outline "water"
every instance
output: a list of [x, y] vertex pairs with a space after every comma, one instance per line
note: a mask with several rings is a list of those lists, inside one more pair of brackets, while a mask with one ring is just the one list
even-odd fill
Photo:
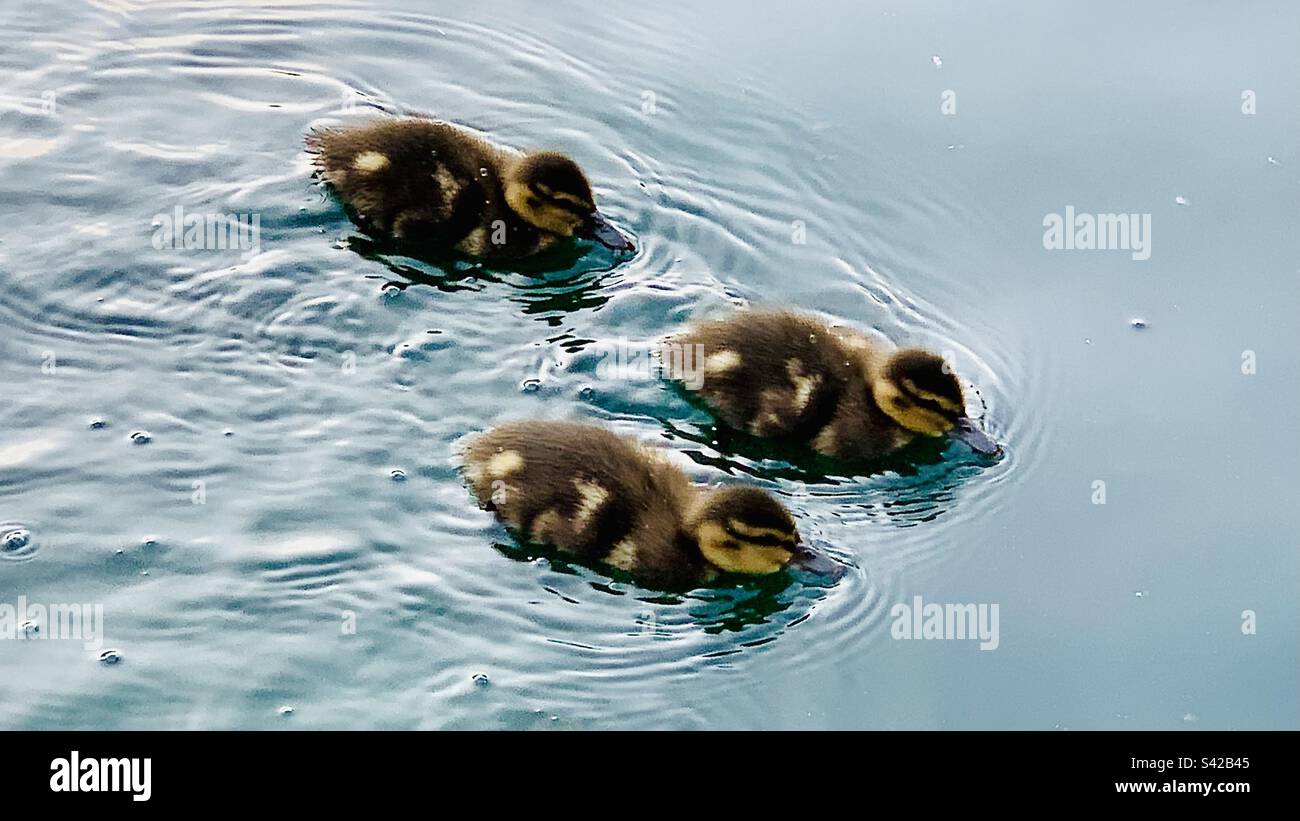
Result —
[[[1297, 727], [1300, 485], [1297, 208], [1296, 8], [1284, 3], [1225, 8], [1105, 3], [1080, 8], [843, 2], [805, 12], [735, 3], [601, 4], [427, 3], [9, 2], [0, 70], [0, 602], [102, 604], [104, 641], [0, 641], [0, 727], [648, 728], [1176, 728]], [[713, 448], [708, 419], [659, 382], [601, 378], [600, 351], [657, 338], [691, 316], [745, 303], [796, 305], [951, 354], [1008, 453], [990, 465], [951, 449], [944, 461], [859, 477], [809, 477], [776, 459]], [[749, 474], [786, 497], [807, 537], [852, 568], [833, 588], [771, 584], [671, 598], [519, 550], [471, 503], [450, 459], [455, 441], [498, 420], [522, 416], [592, 418], [667, 448], [702, 482]], [[382, 111], [435, 111], [518, 146], [565, 148], [590, 172], [603, 209], [641, 244], [630, 262], [594, 250], [540, 276], [462, 265], [451, 271], [375, 249], [313, 180], [300, 141], [307, 128]], [[1151, 214], [1151, 259], [1121, 251], [1045, 250], [1043, 218], [1065, 210]], [[999, 644], [893, 640], [891, 608], [914, 601], [999, 605]], [[155, 216], [184, 211], [259, 215], [260, 252], [154, 249]]]

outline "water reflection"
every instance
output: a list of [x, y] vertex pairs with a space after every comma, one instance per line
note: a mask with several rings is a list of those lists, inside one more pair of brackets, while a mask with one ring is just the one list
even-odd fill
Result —
[[[577, 561], [570, 555], [548, 546], [520, 541], [505, 543], [497, 541], [492, 546], [501, 554], [516, 561], [527, 562], [563, 575], [584, 577], [590, 589], [609, 596], [624, 597], [685, 613], [690, 623], [707, 634], [739, 633], [766, 625], [774, 629], [752, 637], [740, 646], [758, 646], [769, 642], [807, 617], [808, 602], [826, 598], [832, 582], [819, 582], [813, 577], [790, 570], [762, 577], [727, 577], [710, 587], [678, 592], [658, 591], [640, 587], [628, 572], [600, 564], [587, 564]], [[665, 628], [652, 610], [642, 610], [635, 613], [639, 633], [652, 633]], [[548, 584], [544, 578], [540, 581], [542, 589], [568, 603], [581, 604], [578, 600]], [[791, 618], [782, 618], [798, 602], [798, 608], [788, 613]]]
[[366, 277], [382, 281], [382, 287], [405, 290], [414, 285], [427, 286], [445, 293], [484, 291], [488, 285], [500, 285], [514, 289], [506, 298], [519, 306], [521, 315], [538, 317], [556, 326], [563, 316], [577, 311], [598, 309], [609, 301], [610, 295], [603, 289], [618, 278], [614, 260], [603, 260], [582, 243], [563, 244], [536, 257], [506, 266], [495, 262], [493, 266], [443, 253], [423, 253], [420, 247], [362, 234], [352, 234], [345, 239], [346, 246], [366, 260], [379, 263], [392, 274], [393, 278], [370, 275]]

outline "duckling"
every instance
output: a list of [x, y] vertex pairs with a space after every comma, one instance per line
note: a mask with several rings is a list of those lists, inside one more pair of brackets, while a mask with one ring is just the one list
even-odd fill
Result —
[[593, 239], [617, 251], [634, 251], [634, 245], [597, 210], [588, 180], [574, 160], [556, 151], [520, 152], [494, 144], [456, 125], [423, 117], [393, 117], [352, 126], [316, 130], [305, 139], [321, 177], [332, 186], [365, 230], [441, 251], [494, 260], [520, 259], [543, 251], [570, 235]]
[[688, 388], [698, 388], [698, 396], [727, 424], [752, 435], [806, 445], [824, 455], [843, 460], [862, 461], [883, 457], [923, 437], [953, 436], [981, 454], [993, 455], [1001, 449], [966, 413], [962, 384], [940, 356], [919, 348], [900, 348], [845, 327], [832, 327], [811, 316], [776, 310], [749, 310], [724, 319], [702, 322], [667, 340], [661, 351], [670, 377], [681, 380], [693, 356], [697, 363]]
[[595, 425], [550, 421], [516, 421], [474, 436], [464, 449], [466, 478], [477, 500], [524, 540], [550, 545], [586, 563], [607, 565], [628, 573], [641, 584], [663, 590], [683, 590], [710, 584], [726, 574], [753, 576], [773, 574], [791, 566], [833, 577], [842, 566], [804, 547], [790, 512], [766, 491], [750, 485], [731, 485], [710, 489], [693, 486], [686, 474], [646, 447]]

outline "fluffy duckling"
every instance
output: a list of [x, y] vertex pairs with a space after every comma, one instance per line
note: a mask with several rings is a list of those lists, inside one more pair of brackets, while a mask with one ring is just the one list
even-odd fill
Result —
[[712, 489], [693, 486], [686, 474], [651, 450], [599, 427], [577, 423], [521, 420], [475, 435], [464, 449], [466, 478], [480, 503], [520, 537], [531, 542], [549, 544], [587, 563], [608, 565], [627, 572], [644, 585], [667, 590], [682, 590], [709, 584], [724, 574], [768, 575], [793, 565], [822, 575], [836, 576], [841, 566], [803, 546], [791, 514], [767, 492], [749, 485], [731, 485]]
[[518, 259], [542, 252], [567, 236], [593, 239], [615, 250], [634, 250], [634, 245], [598, 212], [588, 180], [576, 163], [565, 155], [549, 151], [520, 152], [495, 145], [457, 125], [422, 117], [384, 118], [359, 125], [316, 130], [305, 139], [321, 177], [332, 186], [365, 230], [441, 251], [494, 260]]
[[953, 436], [981, 454], [996, 454], [1001, 448], [966, 415], [962, 385], [940, 356], [918, 348], [898, 348], [848, 328], [831, 327], [816, 318], [783, 311], [749, 310], [724, 319], [702, 322], [669, 339], [661, 352], [671, 377], [682, 380], [689, 363], [696, 362], [690, 389], [698, 387], [698, 396], [727, 424], [752, 435], [808, 445], [823, 455], [845, 460], [860, 461], [882, 457], [923, 437]]

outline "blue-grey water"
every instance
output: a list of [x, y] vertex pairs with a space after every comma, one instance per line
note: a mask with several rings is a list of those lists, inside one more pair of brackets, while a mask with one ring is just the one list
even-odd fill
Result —
[[[102, 605], [103, 643], [54, 638], [51, 619], [0, 618], [0, 728], [1295, 728], [1300, 725], [1300, 431], [1299, 54], [1296, 4], [857, 2], [814, 4], [557, 2], [4, 0], [0, 81], [0, 604]], [[452, 451], [460, 437], [505, 418], [591, 418], [666, 449], [701, 482], [750, 477], [782, 495], [808, 538], [851, 568], [830, 588], [791, 583], [669, 597], [518, 551], [459, 482]], [[943, 461], [852, 477], [807, 476], [771, 457], [716, 448], [705, 415], [660, 381], [609, 376], [601, 352], [648, 343], [688, 319], [746, 303], [794, 305], [949, 354], [1007, 453], [990, 463], [951, 447]], [[461, 265], [449, 269], [375, 249], [314, 179], [300, 140], [309, 127], [413, 110], [451, 118], [515, 146], [566, 149], [590, 172], [602, 206], [641, 246], [633, 259], [591, 250], [542, 275]], [[997, 649], [968, 640], [898, 640], [894, 605], [922, 602], [998, 605]], [[1148, 252], [1045, 248], [1045, 217], [1076, 213], [1149, 215]], [[156, 223], [177, 209], [257, 217], [260, 235], [250, 251], [155, 247]]]

